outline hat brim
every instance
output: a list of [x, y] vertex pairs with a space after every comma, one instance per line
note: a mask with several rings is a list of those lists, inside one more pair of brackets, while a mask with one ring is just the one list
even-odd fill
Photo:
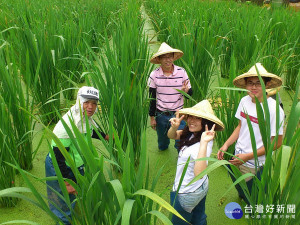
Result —
[[196, 110], [192, 108], [187, 108], [179, 110], [179, 115], [190, 115], [195, 116], [201, 118], [203, 118], [212, 122], [215, 124], [216, 124], [215, 129], [215, 131], [222, 131], [224, 128], [224, 124], [215, 116], [210, 113], [209, 114], [204, 112], [199, 112], [199, 110]]
[[[268, 82], [268, 84], [267, 88], [271, 89], [272, 88], [276, 88], [281, 86], [282, 84], [282, 79], [278, 76], [274, 74], [268, 73], [263, 73], [259, 75], [262, 77], [267, 77], [272, 79]], [[240, 75], [233, 80], [233, 83], [236, 87], [241, 88], [246, 88], [246, 82], [244, 78], [253, 77], [258, 77], [258, 75], [253, 73], [245, 73], [241, 75]]]
[[266, 92], [268, 96], [272, 96], [276, 94], [276, 93], [280, 91], [281, 87], [277, 87], [277, 88], [266, 89]]
[[150, 62], [154, 64], [161, 64], [159, 57], [159, 56], [170, 53], [174, 53], [174, 61], [175, 61], [182, 57], [183, 56], [183, 52], [177, 49], [172, 49], [174, 50], [160, 52], [156, 53], [151, 57]]
[[81, 94], [80, 96], [86, 99], [94, 100], [98, 100], [100, 99], [96, 97], [91, 95], [87, 95]]

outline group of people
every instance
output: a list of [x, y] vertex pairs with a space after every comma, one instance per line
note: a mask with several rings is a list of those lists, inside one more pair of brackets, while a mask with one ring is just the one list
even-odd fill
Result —
[[[149, 79], [149, 89], [151, 101], [150, 105], [149, 114], [151, 121], [151, 127], [157, 131], [158, 143], [158, 148], [162, 151], [167, 149], [169, 144], [169, 139], [176, 139], [175, 146], [179, 152], [178, 157], [176, 174], [172, 192], [170, 194], [170, 200], [172, 205], [183, 217], [187, 222], [174, 215], [172, 219], [173, 224], [193, 224], [202, 225], [206, 224], [205, 204], [206, 196], [208, 189], [208, 178], [206, 174], [200, 179], [195, 182], [191, 183], [207, 166], [207, 161], [198, 159], [209, 157], [212, 151], [213, 141], [215, 135], [215, 131], [222, 131], [225, 125], [216, 117], [208, 100], [204, 100], [190, 108], [183, 108], [184, 96], [177, 90], [180, 89], [190, 95], [192, 95], [192, 89], [187, 74], [183, 68], [177, 66], [172, 63], [183, 55], [182, 51], [172, 48], [164, 42], [156, 54], [154, 54], [150, 61], [161, 66], [152, 72]], [[248, 94], [242, 98], [237, 109], [235, 116], [240, 122], [228, 139], [220, 149], [217, 154], [219, 160], [223, 160], [224, 153], [228, 150], [229, 146], [236, 142], [235, 149], [235, 157], [230, 158], [229, 162], [238, 168], [242, 174], [249, 173], [255, 174], [259, 180], [262, 173], [265, 160], [265, 151], [259, 127], [256, 106], [256, 98], [262, 105], [263, 101], [263, 90], [259, 79], [258, 74], [262, 77], [265, 87], [270, 89], [279, 87], [283, 84], [281, 78], [276, 75], [269, 73], [260, 63], [256, 63], [248, 72], [238, 76], [233, 80], [233, 84], [237, 87], [246, 89]], [[284, 113], [281, 107], [279, 109], [279, 130], [276, 129], [276, 101], [272, 98], [267, 98], [267, 102], [270, 114], [270, 135], [271, 141], [275, 141], [274, 150], [280, 147], [282, 143]], [[247, 118], [249, 118], [254, 132], [257, 150], [258, 163], [256, 166], [254, 154], [252, 147], [250, 133], [248, 125]], [[236, 184], [236, 188], [240, 197], [249, 203], [247, 198], [242, 188]], [[253, 184], [253, 179], [250, 177], [245, 180], [250, 194]], [[181, 181], [184, 168], [186, 163], [189, 163], [182, 181]], [[230, 174], [233, 181], [235, 181], [235, 177]], [[273, 140], [277, 134], [277, 140]]]
[[[224, 125], [220, 119], [216, 117], [211, 105], [208, 100], [204, 100], [190, 108], [184, 108], [184, 97], [182, 91], [192, 96], [193, 91], [187, 74], [184, 68], [174, 65], [174, 61], [183, 56], [183, 52], [170, 46], [163, 42], [158, 51], [151, 57], [150, 62], [161, 65], [151, 73], [148, 81], [150, 102], [149, 112], [151, 128], [157, 131], [158, 147], [159, 151], [167, 150], [171, 139], [175, 139], [175, 147], [178, 151], [177, 168], [173, 188], [170, 194], [170, 202], [185, 220], [185, 221], [174, 215], [172, 219], [173, 224], [206, 224], [205, 204], [209, 181], [207, 175], [203, 175], [200, 179], [190, 182], [204, 171], [208, 164], [206, 160], [199, 159], [211, 156], [215, 131], [224, 131]], [[258, 72], [262, 78], [266, 88], [276, 88], [282, 85], [281, 78], [268, 72], [259, 62], [247, 72], [238, 76], [233, 80], [233, 84], [237, 87], [246, 89], [248, 94], [241, 99], [235, 116], [240, 122], [228, 139], [216, 154], [221, 161], [229, 146], [235, 143], [235, 156], [228, 161], [236, 166], [242, 174], [249, 173], [255, 174], [259, 180], [262, 173], [265, 160], [265, 151], [258, 123], [256, 107], [256, 99], [262, 104], [264, 99], [262, 85], [259, 80]], [[97, 102], [99, 98], [99, 91], [92, 87], [82, 87], [78, 92], [76, 103], [63, 118], [69, 126], [71, 119], [82, 133], [86, 134], [86, 127], [97, 128], [92, 118], [97, 108]], [[52, 142], [53, 151], [49, 153], [46, 159], [46, 176], [56, 176], [52, 160], [55, 157], [63, 177], [68, 178], [76, 182], [75, 176], [66, 161], [63, 155], [56, 145]], [[270, 115], [270, 139], [275, 142], [274, 150], [280, 147], [282, 143], [284, 113], [281, 107], [279, 111], [279, 130], [276, 129], [276, 101], [272, 98], [267, 98]], [[74, 147], [61, 121], [59, 121], [53, 132], [61, 141], [69, 153], [73, 158], [80, 173], [84, 173], [84, 165], [79, 153]], [[70, 212], [63, 201], [59, 200], [53, 190], [61, 194], [61, 190], [56, 180], [47, 181], [48, 186], [47, 191], [49, 199], [63, 210], [57, 210], [50, 202], [50, 209], [66, 224], [70, 224], [64, 215], [70, 216]], [[258, 165], [255, 161], [247, 119], [250, 120], [254, 133], [257, 149]], [[244, 192], [240, 186], [236, 185], [239, 196], [249, 203]], [[69, 194], [74, 198], [75, 191], [71, 185], [65, 182]], [[246, 184], [251, 193], [253, 179], [247, 177]], [[82, 119], [85, 112], [89, 123], [87, 127]], [[93, 138], [100, 138], [95, 132], [91, 132]], [[100, 133], [103, 137], [107, 137], [104, 133]], [[278, 138], [274, 140], [276, 134]], [[232, 176], [233, 181], [236, 178]]]

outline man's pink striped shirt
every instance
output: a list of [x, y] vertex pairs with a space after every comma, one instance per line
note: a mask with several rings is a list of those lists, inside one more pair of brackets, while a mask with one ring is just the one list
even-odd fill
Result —
[[[156, 88], [156, 108], [161, 111], [175, 111], [182, 108], [184, 103], [184, 98], [182, 94], [175, 89], [181, 90], [183, 85], [184, 81], [189, 80], [188, 76], [185, 70], [181, 67], [174, 65], [174, 70], [173, 74], [169, 76], [165, 76], [161, 67], [160, 67], [155, 70], [151, 72], [148, 82], [148, 86], [151, 88]], [[190, 81], [187, 87], [191, 88]]]

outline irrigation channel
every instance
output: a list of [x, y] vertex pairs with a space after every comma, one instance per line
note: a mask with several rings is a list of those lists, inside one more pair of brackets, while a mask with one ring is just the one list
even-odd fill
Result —
[[[223, 195], [228, 189], [232, 185], [232, 181], [224, 168], [220, 167], [209, 174], [209, 185], [210, 185], [206, 202], [206, 211], [208, 224], [248, 224], [246, 219], [234, 220], [228, 219], [224, 212], [225, 205], [231, 202], [236, 202], [242, 204], [235, 189], [233, 189], [224, 196]], [[157, 147], [156, 132], [148, 126], [146, 131], [147, 141], [147, 153], [150, 164], [150, 180], [163, 165], [164, 169], [160, 178], [154, 192], [162, 196], [162, 198], [169, 202], [169, 192], [173, 184], [176, 169], [177, 155], [177, 151], [174, 147], [174, 141], [171, 141], [170, 148], [166, 151], [160, 152]], [[0, 224], [12, 220], [30, 220], [42, 225], [53, 225], [55, 224], [49, 216], [43, 211], [37, 207], [23, 200], [18, 202], [16, 207], [6, 208], [0, 208]], [[44, 164], [45, 157], [48, 153], [48, 145], [46, 137], [40, 144], [40, 140], [44, 137], [43, 127], [39, 124], [37, 124], [34, 131], [33, 149], [36, 149], [39, 145], [39, 149], [36, 153], [33, 163], [33, 169], [29, 172], [40, 178], [45, 177]], [[145, 18], [144, 30], [144, 34], [148, 37], [150, 50], [149, 54], [151, 55], [156, 52], [160, 44], [157, 40], [157, 35], [147, 14], [143, 6], [141, 9], [143, 17]], [[288, 95], [282, 91], [281, 97], [288, 112], [290, 109], [291, 101]], [[46, 190], [44, 185], [38, 182], [34, 181], [35, 186], [42, 194], [46, 195]], [[99, 150], [103, 144], [96, 140], [92, 140]], [[24, 181], [20, 178], [18, 178], [16, 187], [24, 185]], [[215, 145], [213, 149], [212, 157], [216, 157], [216, 153], [219, 148]], [[179, 49], [180, 49], [180, 46], [172, 46]]]

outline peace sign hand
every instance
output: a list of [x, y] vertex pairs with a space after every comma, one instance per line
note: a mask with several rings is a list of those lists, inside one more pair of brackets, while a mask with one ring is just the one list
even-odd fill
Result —
[[183, 83], [183, 85], [181, 89], [181, 90], [187, 93], [189, 89], [188, 84], [189, 84], [189, 80], [185, 80]]
[[171, 124], [171, 127], [177, 130], [180, 125], [181, 121], [184, 119], [185, 115], [182, 115], [179, 119], [179, 115], [178, 111], [174, 114], [176, 114], [176, 117], [174, 118], [172, 118], [169, 120]]
[[205, 126], [205, 130], [202, 134], [201, 137], [201, 141], [208, 142], [214, 139], [215, 135], [215, 130], [214, 132], [215, 126], [215, 124], [214, 124], [211, 129], [212, 130], [208, 130], [208, 126], [206, 124]]

